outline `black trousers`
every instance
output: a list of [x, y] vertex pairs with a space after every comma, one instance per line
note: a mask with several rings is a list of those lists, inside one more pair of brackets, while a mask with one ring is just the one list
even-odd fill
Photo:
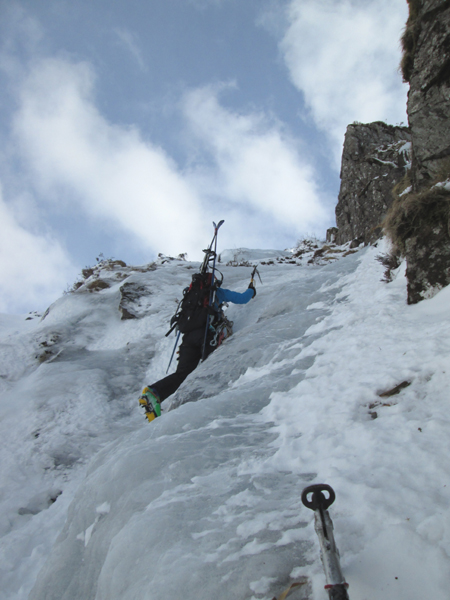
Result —
[[[203, 346], [205, 333], [205, 328], [201, 328], [188, 333], [184, 334], [179, 350], [178, 366], [176, 372], [154, 383], [150, 386], [158, 395], [161, 401], [172, 395], [187, 377], [198, 365], [202, 357]], [[213, 336], [208, 334], [206, 342], [205, 358], [216, 348], [209, 344]]]

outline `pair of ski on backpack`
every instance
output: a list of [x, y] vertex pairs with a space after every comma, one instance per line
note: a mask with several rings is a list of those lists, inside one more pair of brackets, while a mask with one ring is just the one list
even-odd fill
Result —
[[[205, 256], [200, 271], [192, 276], [191, 284], [183, 292], [183, 297], [171, 322], [171, 329], [167, 332], [166, 337], [175, 329], [179, 330], [174, 349], [175, 350], [180, 335], [204, 328], [204, 336], [202, 352], [202, 361], [207, 357], [206, 346], [207, 340], [212, 338], [209, 334], [213, 333], [213, 339], [209, 342], [216, 347], [232, 332], [232, 323], [226, 319], [221, 308], [216, 302], [216, 290], [222, 285], [223, 277], [219, 280], [216, 276], [217, 237], [218, 231], [224, 221], [222, 220], [217, 225], [213, 222], [214, 230], [214, 236], [208, 248], [204, 250]], [[213, 268], [209, 271], [211, 261]]]

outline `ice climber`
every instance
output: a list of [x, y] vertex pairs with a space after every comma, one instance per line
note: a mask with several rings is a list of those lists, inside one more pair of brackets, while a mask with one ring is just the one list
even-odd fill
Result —
[[204, 274], [198, 273], [192, 277], [191, 286], [185, 290], [184, 298], [181, 304], [181, 311], [172, 318], [172, 328], [176, 327], [183, 336], [178, 353], [178, 364], [175, 372], [144, 388], [139, 400], [140, 405], [145, 409], [147, 419], [151, 421], [161, 415], [161, 402], [174, 393], [191, 372], [195, 370], [201, 360], [206, 359], [209, 354], [215, 350], [224, 338], [231, 333], [231, 323], [226, 319], [221, 308], [224, 303], [245, 304], [255, 297], [256, 293], [253, 276], [246, 292], [241, 293], [221, 288], [222, 280], [215, 279], [213, 286], [214, 292], [212, 306], [209, 306], [207, 300], [210, 296], [211, 284], [211, 273]]

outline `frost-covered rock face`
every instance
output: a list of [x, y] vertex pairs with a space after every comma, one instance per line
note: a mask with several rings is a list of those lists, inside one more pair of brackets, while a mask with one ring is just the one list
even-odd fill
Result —
[[413, 304], [432, 297], [450, 282], [450, 240], [446, 226], [442, 225], [434, 228], [428, 232], [428, 236], [424, 237], [423, 235], [411, 237], [406, 244], [407, 266], [406, 272], [408, 293], [408, 303]]
[[[414, 41], [413, 49], [409, 48], [409, 68], [407, 75], [410, 85], [408, 100], [408, 116], [412, 138], [411, 194], [420, 194], [425, 205], [435, 186], [440, 185], [447, 190], [450, 173], [450, 2], [441, 0], [417, 0], [410, 4], [410, 16], [406, 31]], [[429, 222], [425, 219], [414, 223], [411, 228], [414, 233], [406, 242], [406, 251], [408, 287], [408, 303], [415, 303], [430, 297], [450, 282], [450, 237], [448, 229], [449, 209], [440, 211], [440, 219], [432, 218], [433, 204], [428, 202], [427, 211], [430, 216]]]
[[410, 25], [416, 33], [416, 45], [413, 57], [408, 100], [408, 116], [412, 135], [413, 157], [413, 178], [416, 189], [420, 189], [430, 181], [435, 180], [441, 170], [449, 161], [450, 151], [450, 3], [442, 0], [424, 0], [417, 4], [418, 15]]
[[344, 143], [341, 172], [341, 184], [336, 211], [336, 221], [338, 229], [335, 242], [341, 244], [354, 240], [368, 244], [379, 238], [381, 234], [381, 222], [393, 200], [391, 190], [402, 179], [409, 163], [410, 133], [408, 128], [391, 126], [381, 122], [366, 124], [353, 124], [348, 126]]

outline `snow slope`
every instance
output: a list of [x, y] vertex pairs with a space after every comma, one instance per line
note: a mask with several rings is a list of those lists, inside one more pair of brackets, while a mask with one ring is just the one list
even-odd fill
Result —
[[[332, 484], [338, 498], [330, 509], [351, 600], [447, 598], [449, 586], [449, 436], [448, 396], [450, 288], [416, 306], [407, 306], [404, 274], [401, 266], [391, 284], [382, 283], [383, 268], [375, 257], [385, 250], [382, 244], [326, 263], [327, 255], [308, 264], [314, 250], [305, 246], [303, 257], [239, 249], [239, 262], [258, 260], [263, 283], [251, 304], [227, 308], [236, 332], [190, 376], [176, 394], [163, 404], [163, 416], [149, 425], [138, 411], [137, 398], [143, 385], [164, 375], [175, 337], [165, 338], [168, 322], [196, 264], [162, 260], [155, 270], [116, 267], [96, 274], [111, 286], [89, 294], [85, 286], [54, 303], [44, 320], [2, 317], [0, 321], [0, 436], [2, 447], [0, 506], [1, 599], [49, 600], [207, 598], [272, 599], [297, 578], [306, 575], [311, 583], [292, 594], [291, 598], [327, 598], [312, 513], [300, 504], [301, 489], [314, 481]], [[249, 282], [249, 267], [222, 265], [238, 256], [229, 250], [221, 264], [227, 288], [244, 291]], [[120, 321], [121, 287], [125, 282], [144, 292], [128, 306], [141, 318]], [[380, 395], [405, 382], [403, 389], [391, 396]]]

